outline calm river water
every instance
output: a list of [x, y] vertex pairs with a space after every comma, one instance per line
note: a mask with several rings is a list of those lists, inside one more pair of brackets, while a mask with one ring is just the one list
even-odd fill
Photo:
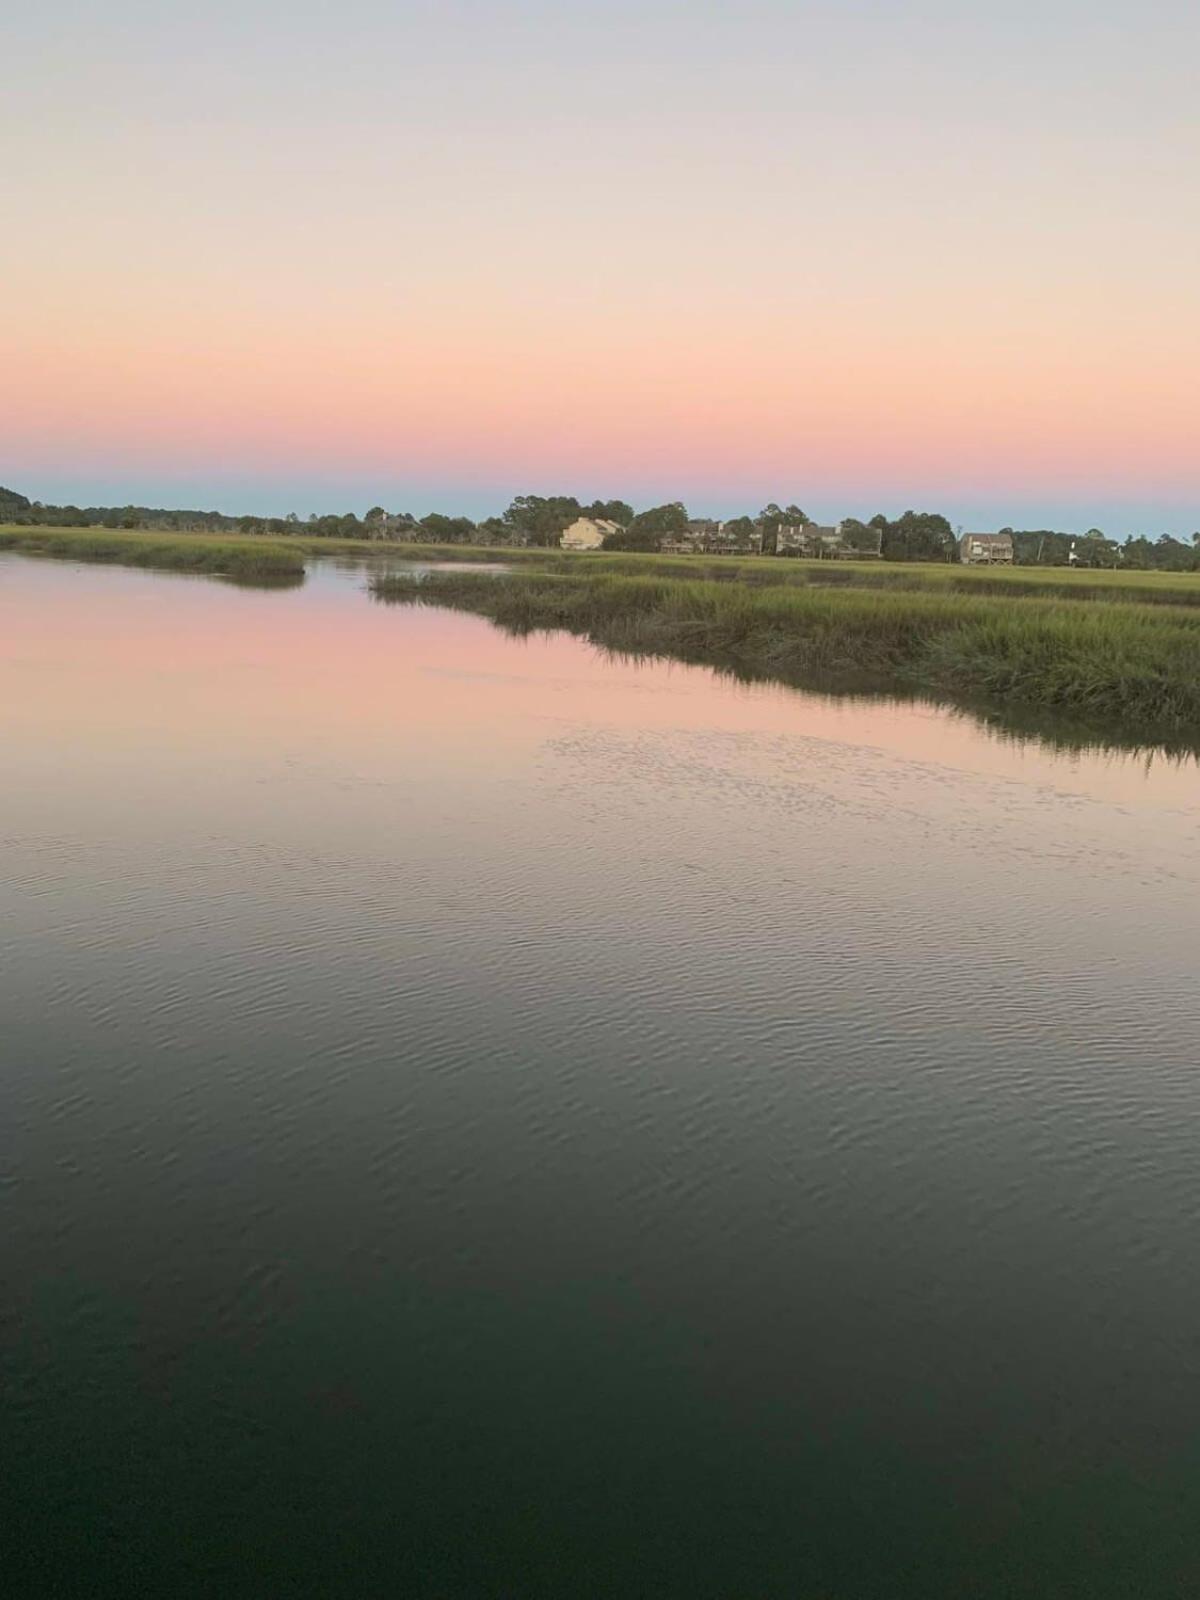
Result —
[[736, 686], [699, 667], [614, 663], [573, 638], [511, 641], [479, 617], [371, 604], [358, 574], [323, 568], [290, 592], [0, 556], [0, 938], [5, 1420], [0, 1500], [11, 1594], [829, 1599], [1189, 1595], [1200, 1576], [1200, 1159], [1200, 778], [1196, 766], [1014, 745], [946, 712]]

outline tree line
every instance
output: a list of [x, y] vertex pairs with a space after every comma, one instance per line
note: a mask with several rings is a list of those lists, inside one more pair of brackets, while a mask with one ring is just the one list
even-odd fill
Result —
[[1012, 536], [1016, 563], [1023, 565], [1077, 566], [1092, 568], [1123, 568], [1134, 570], [1188, 571], [1200, 570], [1200, 533], [1195, 533], [1186, 541], [1164, 533], [1152, 539], [1145, 535], [1129, 535], [1122, 542], [1109, 538], [1100, 530], [1093, 528], [1081, 536], [1050, 530], [1020, 530], [1005, 528], [998, 531]]
[[[479, 520], [433, 512], [419, 518], [409, 512], [390, 513], [377, 504], [365, 513], [272, 517], [129, 505], [114, 507], [45, 504], [0, 486], [0, 523], [185, 532], [213, 532], [488, 545], [557, 546], [564, 530], [581, 516], [618, 525], [604, 541], [606, 550], [651, 551], [686, 533], [693, 518], [679, 500], [636, 512], [631, 504], [621, 499], [582, 501], [570, 495], [518, 495], [501, 514]], [[1170, 536], [1129, 535], [1119, 543], [1094, 528], [1081, 537], [1057, 530], [998, 530], [1012, 536], [1016, 561], [1023, 565], [1107, 567], [1176, 571], [1200, 570], [1200, 532], [1187, 541]], [[871, 546], [878, 535], [884, 560], [950, 562], [958, 559], [958, 539], [950, 522], [943, 514], [910, 510], [893, 519], [881, 513], [865, 521], [849, 517], [840, 525], [849, 543]], [[724, 527], [745, 545], [774, 553], [779, 527], [813, 523], [799, 504], [770, 502], [756, 514], [727, 519]]]

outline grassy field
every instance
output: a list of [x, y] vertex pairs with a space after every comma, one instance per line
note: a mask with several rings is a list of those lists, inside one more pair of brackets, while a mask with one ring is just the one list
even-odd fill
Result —
[[467, 573], [433, 573], [423, 580], [381, 573], [371, 585], [378, 600], [449, 605], [478, 612], [515, 631], [563, 628], [618, 651], [659, 654], [719, 665], [744, 675], [831, 688], [907, 691], [973, 707], [1008, 711], [1014, 721], [1053, 716], [1067, 734], [1190, 749], [1200, 744], [1200, 612], [1192, 602], [1144, 604], [1139, 583], [1125, 583], [1123, 596], [1078, 594], [1064, 600], [1051, 586], [1040, 592], [1009, 574], [993, 575], [965, 590], [945, 577], [915, 584], [815, 582], [799, 573], [779, 583], [677, 576], [673, 567], [648, 567], [635, 576], [599, 560], [588, 568], [524, 569], [499, 578]]
[[[517, 553], [535, 558], [546, 570], [568, 573], [586, 571], [594, 575], [679, 577], [690, 580], [735, 581], [757, 586], [813, 586], [891, 591], [956, 592], [966, 594], [997, 593], [1011, 598], [1040, 597], [1067, 600], [1098, 600], [1200, 606], [1200, 573], [1169, 573], [1036, 567], [965, 567], [954, 565], [762, 558], [605, 554], [574, 555], [551, 551]], [[504, 552], [492, 552], [496, 559], [503, 559]]]

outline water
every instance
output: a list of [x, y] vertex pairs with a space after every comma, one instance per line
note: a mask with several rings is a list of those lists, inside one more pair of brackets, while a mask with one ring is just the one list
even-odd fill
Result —
[[323, 567], [297, 592], [249, 592], [202, 580], [0, 557], [0, 955], [5, 1248], [3, 1519], [9, 1592], [51, 1594], [768, 1597], [1176, 1596], [1191, 1592], [1200, 1561], [1197, 994], [1200, 792], [1196, 767], [1008, 744], [946, 712], [738, 686], [698, 668], [610, 663], [577, 639], [510, 641], [478, 617], [370, 604], [360, 574]]

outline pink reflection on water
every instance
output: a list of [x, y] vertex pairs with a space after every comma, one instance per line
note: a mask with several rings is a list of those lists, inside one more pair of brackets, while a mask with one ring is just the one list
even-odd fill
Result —
[[206, 580], [3, 557], [0, 561], [0, 659], [5, 737], [27, 752], [68, 746], [102, 763], [155, 768], [169, 759], [192, 771], [240, 766], [248, 773], [290, 754], [382, 773], [419, 763], [468, 778], [471, 771], [527, 761], [546, 741], [569, 729], [603, 728], [631, 734], [669, 731], [796, 739], [891, 754], [910, 766], [935, 767], [1146, 810], [1196, 807], [1197, 766], [1116, 753], [1072, 753], [998, 737], [970, 718], [923, 704], [831, 698], [769, 684], [741, 685], [706, 668], [661, 661], [622, 662], [569, 635], [511, 639], [483, 619], [442, 610], [371, 603], [361, 574], [319, 572], [302, 590], [249, 591]]

